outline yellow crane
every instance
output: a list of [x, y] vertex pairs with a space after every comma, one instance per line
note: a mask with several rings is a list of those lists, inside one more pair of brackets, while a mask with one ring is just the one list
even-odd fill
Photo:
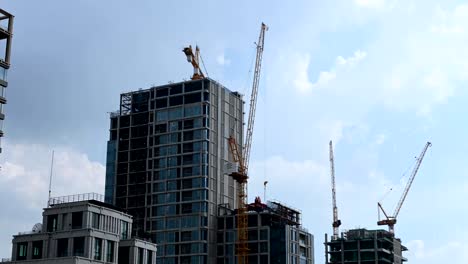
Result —
[[193, 52], [191, 44], [189, 47], [185, 47], [183, 50], [184, 53], [187, 57], [187, 61], [192, 64], [194, 71], [193, 76], [190, 78], [193, 80], [197, 80], [205, 78], [204, 74], [203, 73], [200, 68], [200, 50], [198, 46], [196, 46], [195, 53]]
[[248, 170], [248, 166], [251, 147], [254, 123], [258, 90], [264, 44], [264, 39], [265, 33], [269, 28], [262, 22], [259, 39], [257, 43], [257, 50], [255, 68], [250, 103], [250, 107], [245, 142], [241, 150], [239, 145], [234, 137], [231, 135], [228, 140], [230, 150], [235, 162], [239, 162], [238, 171], [230, 174], [238, 184], [238, 198], [237, 202], [238, 216], [237, 227], [238, 237], [237, 246], [238, 264], [244, 264], [248, 263], [248, 236], [247, 229], [248, 225], [247, 220], [247, 192]]
[[387, 225], [389, 228], [389, 232], [393, 234], [394, 234], [394, 225], [395, 225], [397, 221], [397, 217], [404, 202], [417, 173], [422, 162], [426, 152], [431, 145], [432, 145], [431, 142], [427, 142], [423, 149], [423, 150], [420, 155], [416, 160], [416, 164], [409, 179], [402, 195], [398, 203], [392, 216], [389, 216], [385, 211], [382, 206], [380, 202], [378, 204], [378, 209], [381, 210], [384, 215], [387, 219], [380, 220], [380, 211], [379, 212], [379, 221], [376, 223], [379, 225]]

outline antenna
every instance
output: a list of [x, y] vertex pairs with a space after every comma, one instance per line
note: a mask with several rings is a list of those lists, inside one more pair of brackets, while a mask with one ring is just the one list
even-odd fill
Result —
[[47, 208], [51, 207], [50, 206], [51, 192], [52, 182], [53, 170], [54, 154], [54, 149], [52, 152], [51, 166], [50, 171], [49, 188], [48, 195]]

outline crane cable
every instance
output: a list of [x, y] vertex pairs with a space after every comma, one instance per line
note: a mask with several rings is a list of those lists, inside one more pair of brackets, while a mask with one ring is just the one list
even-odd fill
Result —
[[206, 69], [203, 58], [202, 57], [202, 56], [200, 52], [200, 57], [204, 70], [206, 74], [206, 77], [210, 76], [209, 75]]

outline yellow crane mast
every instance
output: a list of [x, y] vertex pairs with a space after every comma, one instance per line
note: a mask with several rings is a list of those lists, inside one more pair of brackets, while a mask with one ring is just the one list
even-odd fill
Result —
[[237, 226], [238, 237], [237, 246], [238, 264], [248, 264], [248, 238], [247, 229], [248, 225], [247, 220], [247, 192], [248, 170], [248, 166], [250, 154], [255, 116], [257, 98], [264, 44], [264, 39], [265, 33], [269, 28], [262, 22], [259, 39], [257, 43], [257, 50], [255, 67], [250, 104], [249, 114], [246, 135], [246, 139], [242, 150], [239, 149], [239, 145], [234, 137], [231, 135], [228, 140], [230, 150], [233, 157], [234, 161], [239, 163], [238, 171], [231, 174], [234, 180], [239, 184], [237, 204], [238, 209]]
[[200, 63], [200, 50], [198, 46], [196, 46], [195, 53], [193, 52], [191, 44], [189, 47], [185, 47], [183, 50], [184, 53], [187, 57], [187, 61], [192, 64], [194, 71], [193, 76], [190, 78], [193, 80], [197, 80], [205, 78], [205, 77], [202, 71], [201, 72], [199, 61]]

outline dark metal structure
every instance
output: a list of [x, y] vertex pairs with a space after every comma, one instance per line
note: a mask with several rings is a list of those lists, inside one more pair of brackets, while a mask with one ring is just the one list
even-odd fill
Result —
[[[3, 107], [7, 102], [5, 95], [5, 90], [8, 85], [7, 78], [7, 72], [10, 67], [11, 50], [11, 46], [13, 34], [13, 24], [14, 16], [6, 11], [0, 8], [0, 45], [4, 50], [3, 55], [0, 55], [0, 138], [4, 136], [3, 127], [3, 121], [5, 118], [3, 111]], [[0, 152], [2, 150], [0, 147]]]

